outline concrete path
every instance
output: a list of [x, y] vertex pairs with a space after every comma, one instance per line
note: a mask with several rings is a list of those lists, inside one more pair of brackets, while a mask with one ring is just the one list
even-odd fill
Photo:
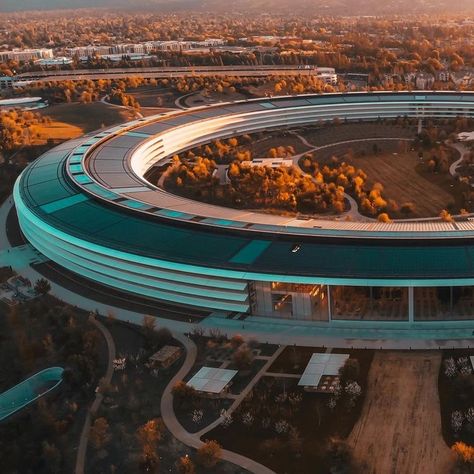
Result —
[[[87, 413], [84, 425], [81, 434], [77, 454], [75, 470], [75, 474], [84, 474], [85, 470], [87, 448], [91, 424], [93, 418], [96, 414], [102, 402], [104, 396], [101, 392], [97, 392], [95, 399]], [[99, 321], [95, 317], [91, 316], [90, 320], [98, 329], [102, 334], [106, 341], [107, 345], [108, 356], [106, 373], [100, 382], [107, 387], [111, 382], [114, 371], [113, 362], [116, 356], [116, 352], [115, 343], [111, 334], [107, 328]]]
[[[183, 379], [191, 369], [195, 362], [197, 354], [197, 348], [193, 341], [183, 334], [173, 333], [173, 337], [185, 346], [186, 354], [185, 361], [177, 373], [171, 380], [163, 392], [160, 405], [162, 418], [166, 426], [173, 436], [187, 446], [198, 449], [204, 444], [199, 438], [199, 433], [190, 433], [184, 429], [177, 419], [174, 412], [173, 403], [172, 389], [175, 384]], [[274, 472], [253, 460], [234, 452], [226, 450], [222, 450], [222, 459], [237, 465], [250, 472], [257, 474], [274, 474]]]
[[387, 137], [371, 138], [354, 139], [337, 142], [323, 145], [319, 146], [308, 142], [306, 138], [296, 133], [293, 134], [298, 137], [303, 144], [316, 151], [340, 145], [355, 143], [360, 142], [385, 141], [413, 141], [413, 139], [404, 137], [400, 138]]
[[[283, 351], [286, 346], [280, 346], [259, 371], [244, 389], [237, 397], [230, 407], [227, 410], [227, 414], [230, 415], [234, 412], [258, 382], [266, 373], [273, 363]], [[206, 433], [210, 431], [219, 425], [223, 421], [223, 417], [220, 417], [195, 434], [199, 438], [203, 437]]]
[[186, 103], [186, 98], [198, 93], [200, 92], [198, 91], [193, 91], [191, 92], [178, 97], [174, 102], [175, 106], [180, 109], [186, 110], [186, 109], [190, 108]]
[[112, 103], [108, 101], [109, 97], [110, 96], [106, 95], [100, 99], [100, 102], [113, 107], [119, 108], [130, 111], [131, 112], [137, 117], [135, 118], [143, 118], [143, 115], [134, 108], [133, 107], [116, 104]]
[[444, 474], [451, 472], [452, 460], [451, 452], [443, 440], [441, 432], [441, 422], [437, 382], [441, 358], [441, 352], [377, 352], [371, 365], [368, 382], [367, 395], [361, 415], [348, 439], [349, 444], [353, 447], [355, 459], [367, 466], [363, 473], [371, 474], [392, 473], [429, 474]]
[[450, 144], [451, 147], [455, 149], [460, 153], [460, 157], [459, 159], [455, 161], [450, 165], [449, 172], [451, 176], [456, 177], [457, 175], [456, 169], [462, 162], [467, 154], [470, 153], [470, 149], [467, 148], [464, 144], [460, 143], [453, 143], [455, 144]]

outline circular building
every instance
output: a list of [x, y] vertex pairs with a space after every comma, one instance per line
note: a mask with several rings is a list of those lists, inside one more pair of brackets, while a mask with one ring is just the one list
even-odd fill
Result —
[[67, 142], [47, 152], [28, 167], [15, 183], [14, 196], [20, 227], [26, 238], [36, 249], [56, 263], [86, 278], [121, 291], [175, 304], [227, 313], [232, 317], [240, 313], [266, 317], [316, 321], [329, 324], [341, 320], [408, 323], [426, 321], [474, 319], [474, 222], [467, 219], [461, 222], [352, 222], [273, 215], [227, 208], [195, 201], [172, 194], [148, 182], [144, 176], [153, 166], [166, 163], [175, 154], [219, 138], [304, 124], [331, 122], [336, 118], [349, 121], [372, 121], [381, 118], [439, 118], [474, 117], [474, 94], [442, 92], [384, 92], [293, 96], [242, 101], [167, 113], [134, 121]]

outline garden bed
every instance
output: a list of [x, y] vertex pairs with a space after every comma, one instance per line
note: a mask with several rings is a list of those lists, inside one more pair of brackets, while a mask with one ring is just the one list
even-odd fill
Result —
[[[469, 445], [474, 445], [474, 376], [471, 363], [469, 357], [474, 355], [474, 349], [461, 349], [457, 350], [444, 350], [438, 381], [443, 438], [448, 446], [452, 446], [456, 441], [462, 441]], [[453, 359], [454, 365], [446, 361]], [[452, 414], [457, 413], [462, 416]]]

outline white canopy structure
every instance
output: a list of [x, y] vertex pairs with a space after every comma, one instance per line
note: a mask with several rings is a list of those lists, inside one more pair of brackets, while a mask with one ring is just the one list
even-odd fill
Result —
[[339, 369], [344, 366], [345, 362], [349, 358], [349, 354], [338, 354], [314, 353], [304, 371], [298, 383], [299, 386], [312, 387], [316, 387], [319, 385], [320, 381], [323, 376], [335, 376], [339, 375]]
[[237, 373], [237, 370], [224, 369], [208, 367], [202, 367], [187, 383], [187, 385], [192, 387], [196, 390], [202, 392], [217, 394], [221, 393]]

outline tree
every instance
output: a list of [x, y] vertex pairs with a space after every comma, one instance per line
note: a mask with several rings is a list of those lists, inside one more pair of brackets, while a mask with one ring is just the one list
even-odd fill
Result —
[[163, 422], [159, 419], [153, 419], [138, 428], [137, 433], [137, 438], [141, 448], [141, 453], [139, 461], [140, 468], [146, 472], [157, 472], [159, 461], [159, 457], [157, 453], [158, 443], [160, 441], [164, 427]]
[[377, 218], [378, 222], [387, 223], [388, 223], [392, 222], [388, 214], [386, 213], [380, 213]]
[[338, 438], [331, 438], [326, 446], [325, 459], [328, 467], [328, 471], [332, 474], [351, 474], [355, 471], [353, 458], [351, 449], [346, 442]]
[[34, 286], [34, 291], [38, 294], [42, 296], [44, 296], [50, 292], [51, 290], [51, 286], [49, 282], [49, 281], [44, 278], [39, 278], [36, 282]]
[[252, 363], [254, 358], [253, 352], [247, 344], [241, 344], [238, 348], [234, 353], [232, 357], [234, 363], [240, 371], [241, 370], [248, 369]]
[[339, 370], [339, 374], [342, 386], [344, 386], [346, 382], [353, 381], [357, 381], [359, 376], [360, 370], [360, 365], [358, 360], [354, 358], [348, 358], [345, 362], [343, 366]]
[[440, 217], [443, 222], [453, 222], [453, 220], [454, 220], [452, 216], [447, 210], [443, 209], [440, 213]]
[[52, 443], [51, 444], [47, 441], [43, 441], [42, 446], [42, 456], [46, 465], [47, 471], [52, 474], [60, 474], [62, 466], [62, 458], [60, 450]]
[[176, 464], [177, 470], [179, 474], [195, 474], [195, 468], [194, 464], [191, 459], [188, 455], [187, 455], [180, 457]]
[[461, 464], [474, 465], [474, 447], [466, 444], [463, 442], [456, 442], [451, 448], [456, 455], [457, 459]]
[[221, 447], [215, 440], [211, 440], [204, 443], [197, 451], [197, 460], [198, 464], [207, 469], [214, 467], [219, 461], [221, 457], [222, 451]]
[[191, 386], [187, 385], [184, 381], [178, 381], [172, 389], [172, 394], [178, 404], [183, 405], [191, 405], [195, 401], [197, 397], [197, 393], [195, 389]]
[[93, 446], [97, 449], [101, 449], [107, 442], [109, 438], [109, 425], [107, 421], [103, 416], [99, 418], [95, 419], [90, 429], [89, 438]]

